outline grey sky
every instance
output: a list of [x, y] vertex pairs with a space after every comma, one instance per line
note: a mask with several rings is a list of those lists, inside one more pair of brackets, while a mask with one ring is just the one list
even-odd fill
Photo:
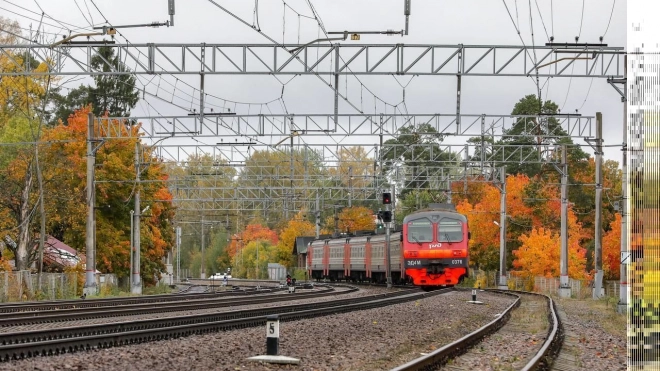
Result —
[[[412, 13], [410, 19], [410, 36], [363, 35], [360, 41], [342, 41], [346, 44], [370, 43], [516, 45], [522, 45], [503, 1], [489, 0], [443, 1], [439, 0], [412, 0]], [[577, 0], [505, 0], [526, 45], [532, 45], [529, 7], [531, 3], [535, 45], [541, 45], [548, 41], [546, 34], [555, 36], [555, 42], [574, 42], [575, 36], [580, 35], [580, 42], [596, 43], [606, 31], [614, 0], [585, 0], [582, 17], [582, 2]], [[206, 0], [178, 0], [176, 6], [175, 27], [145, 28], [119, 30], [133, 43], [270, 43], [264, 37], [234, 19]], [[623, 106], [618, 93], [601, 78], [555, 78], [544, 84], [543, 98], [555, 101], [567, 113], [580, 108], [580, 114], [592, 116], [598, 111], [603, 112], [605, 145], [619, 145], [621, 141]], [[327, 31], [360, 30], [369, 31], [400, 30], [404, 27], [403, 0], [311, 0]], [[487, 77], [465, 77], [463, 81], [462, 112], [468, 114], [509, 114], [514, 105], [523, 95], [536, 93], [535, 83], [529, 78]], [[258, 19], [261, 30], [279, 42], [294, 43], [312, 41], [319, 33], [316, 21], [304, 16], [313, 16], [306, 0], [286, 0], [287, 8], [281, 0], [259, 0]], [[414, 79], [406, 89], [406, 106], [409, 113], [454, 113], [456, 108], [456, 77], [424, 76]], [[206, 92], [227, 99], [244, 102], [268, 102], [280, 96], [283, 85], [272, 76], [216, 76], [207, 81]], [[297, 77], [286, 86], [283, 98], [290, 113], [332, 113], [332, 91], [314, 76]], [[166, 0], [95, 0], [96, 5], [113, 25], [144, 23], [168, 20]], [[36, 0], [46, 13], [56, 19], [81, 26], [89, 25], [90, 14], [95, 24], [101, 24], [104, 19], [89, 0]], [[409, 76], [397, 77], [399, 83], [391, 76], [359, 76], [360, 80], [383, 100], [395, 104], [402, 100], [402, 87], [410, 80]], [[625, 46], [626, 1], [615, 1], [615, 7], [604, 42], [612, 46]], [[218, 0], [220, 4], [252, 25], [255, 0]], [[142, 101], [134, 111], [135, 115], [154, 114], [154, 109], [163, 114], [186, 114], [180, 109], [155, 99], [148, 99], [151, 106]], [[348, 98], [358, 105], [362, 99], [372, 106], [364, 111], [373, 112], [373, 96], [368, 98], [355, 77], [348, 77]], [[267, 107], [256, 105], [236, 105], [238, 113], [263, 111], [284, 112], [278, 102]], [[621, 160], [620, 147], [605, 149], [605, 159]], [[19, 19], [23, 27], [37, 24], [0, 9], [0, 15]], [[21, 1], [21, 5], [38, 12], [37, 2]], [[340, 106], [340, 113], [354, 113], [353, 109], [343, 102]], [[17, 11], [10, 3], [0, 0], [0, 7]], [[197, 79], [183, 79], [197, 87]], [[280, 80], [285, 83], [290, 77], [281, 75]], [[378, 104], [377, 110], [382, 111], [383, 104]], [[291, 8], [303, 15], [299, 17]], [[149, 80], [143, 75], [141, 82]], [[345, 88], [343, 77], [340, 85]]]

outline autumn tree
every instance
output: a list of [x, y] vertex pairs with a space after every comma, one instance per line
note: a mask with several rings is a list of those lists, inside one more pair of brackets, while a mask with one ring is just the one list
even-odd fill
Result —
[[249, 242], [233, 257], [232, 262], [234, 268], [232, 272], [238, 276], [250, 279], [262, 279], [267, 278], [267, 263], [276, 260], [277, 250], [270, 240], [258, 239]]
[[[10, 246], [15, 257], [17, 270], [26, 270], [35, 257], [32, 246], [34, 236], [33, 231], [34, 207], [42, 198], [34, 191], [43, 185], [39, 160], [39, 145], [25, 145], [38, 142], [41, 136], [41, 125], [40, 114], [43, 110], [42, 103], [51, 83], [56, 79], [43, 73], [49, 69], [48, 63], [41, 63], [23, 49], [13, 49], [6, 48], [0, 56], [0, 70], [7, 75], [0, 78], [0, 142], [10, 145], [0, 155], [4, 166], [0, 167], [0, 215], [6, 218], [0, 223], [8, 228], [3, 235], [13, 236], [16, 241], [16, 247]], [[18, 44], [23, 42], [20, 25], [14, 21], [0, 17], [0, 41], [4, 44]], [[42, 208], [39, 213], [42, 221], [46, 218]], [[28, 75], [28, 73], [42, 73], [41, 75]]]
[[[467, 198], [457, 201], [457, 211], [466, 215], [472, 236], [470, 243], [470, 260], [477, 267], [484, 270], [496, 270], [499, 266], [499, 237], [500, 207], [501, 191], [494, 183], [479, 179], [473, 182], [480, 185], [468, 185], [468, 189], [479, 194], [472, 197], [474, 204]], [[506, 231], [507, 253], [507, 265], [511, 263], [513, 259], [511, 254], [519, 245], [518, 237], [529, 230], [535, 221], [531, 218], [532, 209], [525, 204], [524, 195], [526, 187], [531, 183], [527, 176], [520, 174], [515, 176], [511, 175], [506, 178], [507, 227]], [[461, 184], [454, 184], [454, 193], [460, 194], [458, 188]]]
[[365, 207], [352, 207], [343, 209], [336, 215], [336, 221], [334, 216], [330, 216], [326, 218], [323, 233], [330, 234], [334, 232], [336, 223], [339, 232], [353, 233], [357, 231], [371, 231], [375, 230], [374, 211]]
[[288, 221], [286, 227], [281, 230], [279, 237], [279, 242], [277, 245], [277, 253], [276, 262], [290, 268], [294, 266], [296, 262], [293, 253], [293, 248], [297, 237], [310, 236], [315, 236], [315, 225], [304, 219], [304, 211], [301, 211], [292, 219]]
[[369, 155], [363, 146], [341, 147], [337, 152], [338, 161], [336, 167], [331, 167], [328, 171], [330, 176], [337, 180], [340, 185], [355, 199], [365, 199], [374, 194], [374, 159], [369, 157]]
[[[521, 235], [519, 239], [522, 244], [519, 248], [513, 251], [515, 258], [513, 265], [518, 275], [529, 278], [537, 276], [556, 277], [560, 275], [560, 252], [561, 246], [559, 233], [540, 227], [534, 227], [530, 233]], [[586, 249], [581, 247], [580, 241], [583, 236], [582, 228], [574, 213], [569, 210], [568, 217], [568, 275], [574, 279], [585, 279], [590, 276], [586, 271]]]
[[621, 215], [617, 212], [614, 219], [610, 224], [610, 230], [605, 233], [602, 240], [602, 258], [604, 275], [604, 279], [609, 280], [616, 280], [620, 279], [620, 262], [621, 240]]
[[283, 225], [287, 212], [290, 218], [298, 212], [296, 200], [312, 199], [315, 195], [313, 189], [315, 187], [321, 188], [325, 185], [324, 180], [326, 172], [324, 168], [321, 154], [315, 150], [305, 147], [306, 148], [283, 151], [259, 150], [253, 151], [247, 160], [236, 181], [242, 189], [257, 194], [265, 195], [265, 210], [257, 208], [257, 203], [246, 203], [246, 207], [256, 211], [252, 216], [261, 215], [269, 227], [275, 228]]
[[241, 261], [241, 259], [245, 259], [245, 249], [251, 242], [258, 241], [264, 241], [270, 246], [275, 246], [278, 244], [279, 240], [277, 233], [266, 226], [254, 223], [256, 224], [249, 224], [240, 232], [230, 236], [230, 243], [228, 249], [228, 253], [235, 271], [240, 277], [244, 277], [245, 270], [237, 270], [237, 261]]
[[[111, 122], [112, 133], [122, 133], [122, 139], [108, 139], [98, 150], [96, 156], [97, 165], [95, 178], [96, 208], [96, 235], [97, 245], [96, 258], [97, 270], [114, 273], [121, 277], [128, 274], [129, 264], [130, 211], [133, 207], [133, 197], [139, 189], [143, 205], [150, 205], [150, 210], [143, 215], [140, 227], [141, 240], [141, 273], [146, 284], [153, 284], [155, 279], [164, 269], [163, 258], [172, 248], [174, 212], [171, 195], [166, 184], [167, 177], [160, 162], [152, 153], [153, 149], [138, 143], [141, 155], [141, 179], [145, 181], [138, 184], [134, 181], [136, 172], [134, 155], [139, 126], [128, 126], [121, 122]], [[54, 142], [44, 153], [44, 159], [49, 165], [44, 171], [48, 194], [58, 195], [47, 200], [47, 207], [49, 211], [48, 228], [49, 233], [81, 252], [85, 251], [86, 185], [86, 136], [90, 107], [74, 112], [66, 125], [61, 124], [45, 132], [44, 140]], [[107, 138], [110, 134], [103, 131], [106, 127], [95, 126], [95, 137]]]

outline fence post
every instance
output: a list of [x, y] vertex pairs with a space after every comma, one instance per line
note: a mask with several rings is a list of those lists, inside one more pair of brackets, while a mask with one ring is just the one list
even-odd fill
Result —
[[22, 275], [22, 271], [18, 271], [17, 273], [16, 271], [17, 276], [18, 288], [19, 288], [18, 292], [19, 296], [19, 301], [22, 301], [23, 295]]
[[8, 274], [10, 273], [6, 271], [4, 273], [4, 296], [3, 301], [9, 301], [8, 289], [9, 285], [9, 279]]

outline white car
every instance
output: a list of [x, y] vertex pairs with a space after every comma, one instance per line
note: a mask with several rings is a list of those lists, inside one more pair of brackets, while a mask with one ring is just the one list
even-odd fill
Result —
[[229, 279], [231, 278], [231, 275], [217, 274], [215, 274], [209, 277], [210, 280], [222, 280], [226, 278]]

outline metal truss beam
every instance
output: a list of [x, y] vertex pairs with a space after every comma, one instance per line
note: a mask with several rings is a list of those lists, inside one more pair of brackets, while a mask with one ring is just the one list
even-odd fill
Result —
[[[13, 45], [0, 45], [0, 52], [28, 53], [41, 62], [47, 62], [53, 67], [47, 72], [24, 71], [19, 65], [0, 71], [0, 75], [105, 75], [138, 74], [154, 75], [163, 74], [188, 75], [388, 75], [504, 76], [527, 77], [537, 74], [541, 77], [586, 77], [623, 78], [624, 47], [609, 47], [570, 49], [560, 47], [495, 45], [444, 45], [390, 44], [351, 45], [345, 44], [323, 45], [287, 45], [280, 47], [270, 44], [182, 44], [148, 43], [144, 44], [107, 44], [103, 46], [115, 49], [115, 54], [130, 68], [130, 72], [115, 71], [105, 72], [92, 69], [89, 63], [98, 52], [99, 44], [63, 44], [52, 48], [39, 44]], [[56, 52], [53, 59], [46, 59], [49, 50]], [[532, 57], [535, 53], [538, 57], [536, 63]], [[337, 63], [330, 63], [333, 57]]]
[[[595, 134], [593, 116], [565, 115], [549, 116], [519, 115], [453, 114], [302, 114], [206, 116], [201, 119], [199, 115], [187, 116], [140, 117], [120, 118], [97, 118], [97, 123], [101, 129], [101, 138], [120, 138], [132, 134], [124, 128], [123, 122], [141, 122], [141, 136], [154, 139], [172, 137], [208, 137], [231, 138], [243, 145], [250, 142], [244, 138], [269, 137], [276, 144], [292, 135], [308, 137], [347, 136], [360, 136], [360, 142], [366, 136], [377, 138], [381, 136], [393, 137], [403, 128], [418, 128], [414, 131], [419, 134], [432, 134], [439, 133], [445, 135], [471, 137], [485, 135], [495, 135], [494, 128], [499, 132], [510, 129], [515, 125], [522, 129], [521, 133], [511, 137], [534, 135], [542, 138], [560, 136], [558, 131], [562, 130], [572, 138], [592, 138]], [[556, 132], [548, 132], [543, 128], [550, 118], [557, 122]], [[232, 145], [230, 140], [223, 145]], [[430, 133], [427, 127], [436, 131]], [[339, 121], [335, 124], [335, 115]]]
[[[393, 166], [404, 162], [403, 158], [413, 161], [423, 161], [430, 156], [442, 153], [453, 154], [452, 158], [438, 159], [433, 162], [444, 167], [450, 164], [458, 166], [467, 158], [469, 162], [477, 163], [482, 162], [491, 165], [501, 166], [510, 163], [546, 163], [549, 152], [553, 150], [554, 144], [544, 143], [536, 145], [496, 144], [492, 145], [488, 143], [483, 146], [479, 143], [461, 144], [425, 143], [421, 144], [384, 144], [381, 150], [390, 160], [383, 160], [384, 164]], [[196, 164], [196, 160], [191, 160], [191, 155], [210, 155], [217, 161], [211, 169], [217, 169], [229, 167], [240, 169], [246, 167], [250, 154], [246, 148], [238, 147], [229, 149], [212, 145], [156, 145], [156, 158], [152, 159], [157, 163]], [[315, 150], [321, 157], [325, 168], [331, 168], [337, 166], [341, 161], [338, 156], [338, 152], [352, 147], [363, 146], [367, 148], [367, 156], [375, 155], [374, 143], [348, 145], [306, 144], [306, 147]], [[281, 163], [250, 161], [249, 165], [266, 169], [279, 169], [283, 176], [288, 174], [282, 168], [289, 162], [283, 160]], [[474, 155], [483, 153], [483, 158], [473, 159]], [[380, 161], [371, 156], [371, 161]], [[300, 158], [295, 160], [296, 164], [301, 162]], [[573, 147], [581, 147], [578, 143]]]

